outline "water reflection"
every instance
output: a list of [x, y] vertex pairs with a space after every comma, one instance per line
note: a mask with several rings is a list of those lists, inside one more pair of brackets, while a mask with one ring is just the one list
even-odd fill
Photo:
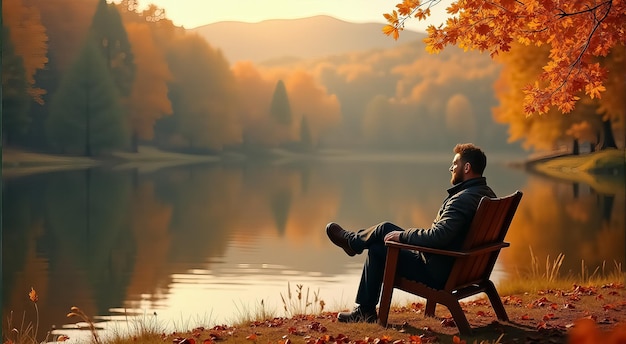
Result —
[[[389, 220], [403, 226], [429, 226], [443, 198], [449, 182], [448, 156], [381, 162], [340, 161], [302, 164], [200, 165], [168, 168], [150, 172], [124, 168], [51, 173], [3, 180], [3, 320], [11, 309], [19, 314], [25, 310], [28, 318], [34, 316], [27, 295], [32, 285], [40, 295], [41, 329], [68, 324], [65, 313], [75, 304], [91, 315], [108, 316], [122, 312], [157, 313], [160, 322], [168, 326], [190, 327], [197, 322], [228, 322], [259, 306], [261, 299], [270, 310], [282, 311], [280, 293], [286, 294], [287, 285], [304, 284], [312, 293], [316, 290], [331, 308], [351, 307], [364, 257], [350, 258], [329, 243], [322, 229], [331, 220], [354, 229]], [[604, 262], [624, 262], [624, 184], [601, 180], [587, 184], [556, 181], [510, 169], [491, 161], [486, 174], [490, 184], [500, 196], [521, 189], [525, 194], [507, 238], [513, 245], [503, 252], [497, 266], [497, 279], [529, 266], [529, 245], [540, 259], [565, 253], [564, 269], [579, 273], [581, 260], [592, 268]]]
[[588, 184], [555, 180], [539, 176], [531, 176], [524, 188], [525, 194], [507, 237], [513, 244], [500, 259], [509, 271], [530, 269], [530, 247], [539, 260], [541, 271], [545, 272], [545, 262], [548, 257], [552, 263], [559, 253], [563, 253], [565, 257], [561, 270], [562, 274], [582, 275], [582, 263], [589, 269], [586, 273], [592, 273], [594, 269], [606, 265], [606, 273], [614, 270], [614, 262], [624, 264], [626, 239], [624, 228], [626, 228], [624, 209], [626, 209], [623, 177], [600, 177]]

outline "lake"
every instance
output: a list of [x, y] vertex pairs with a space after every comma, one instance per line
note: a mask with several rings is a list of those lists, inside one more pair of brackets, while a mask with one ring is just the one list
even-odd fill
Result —
[[[142, 320], [156, 323], [169, 331], [234, 322], [263, 309], [284, 317], [283, 300], [295, 303], [298, 284], [306, 298], [324, 300], [326, 311], [352, 307], [365, 255], [350, 257], [329, 242], [323, 228], [332, 221], [354, 230], [388, 220], [404, 227], [429, 227], [449, 187], [451, 155], [359, 156], [351, 155], [315, 161], [290, 161], [234, 163], [212, 163], [167, 167], [134, 164], [3, 178], [2, 298], [3, 330], [11, 310], [18, 323], [25, 311], [26, 321], [34, 321], [34, 308], [27, 295], [32, 286], [39, 293], [40, 336], [53, 326], [75, 339], [89, 333], [77, 330], [76, 318], [65, 318], [71, 307], [76, 305], [110, 332], [133, 328], [127, 321], [137, 314]], [[625, 264], [625, 195], [623, 177], [590, 178], [587, 183], [556, 180], [507, 167], [507, 157], [490, 156], [485, 176], [496, 193], [503, 196], [519, 189], [525, 193], [507, 237], [512, 246], [502, 251], [493, 276], [496, 283], [531, 267], [531, 249], [543, 268], [546, 259], [553, 260], [560, 253], [565, 255], [561, 273], [581, 275], [583, 263], [589, 273], [606, 263], [606, 272], [614, 270], [614, 262]], [[406, 294], [395, 292], [395, 303], [413, 300]]]

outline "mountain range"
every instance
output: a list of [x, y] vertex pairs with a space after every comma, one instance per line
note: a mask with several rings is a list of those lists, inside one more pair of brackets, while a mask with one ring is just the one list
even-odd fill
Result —
[[198, 34], [206, 39], [212, 47], [220, 49], [230, 63], [245, 60], [260, 63], [276, 60], [314, 58], [356, 51], [365, 51], [373, 49], [387, 49], [408, 42], [424, 38], [425, 34], [407, 30], [403, 31], [397, 41], [382, 33], [383, 24], [377, 23], [351, 23], [328, 16], [322, 15], [299, 19], [284, 19], [268, 20], [257, 23], [250, 23], [230, 21], [213, 23], [187, 30]]

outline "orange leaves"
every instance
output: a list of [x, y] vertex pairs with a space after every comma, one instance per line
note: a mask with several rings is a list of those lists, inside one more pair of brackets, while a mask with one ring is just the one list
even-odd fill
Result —
[[456, 344], [466, 344], [466, 341], [465, 340], [461, 340], [458, 336], [453, 336], [453, 343]]
[[[626, 31], [622, 29], [626, 18], [626, 2], [606, 1], [599, 2], [556, 0], [531, 0], [522, 2], [511, 0], [499, 0], [488, 2], [478, 0], [454, 1], [446, 10], [452, 16], [441, 28], [428, 28], [427, 51], [434, 53], [441, 51], [446, 45], [458, 45], [465, 49], [486, 50], [493, 57], [509, 50], [511, 42], [540, 46], [547, 44], [553, 48], [544, 73], [537, 77], [537, 81], [541, 81], [541, 86], [530, 86], [525, 88], [524, 110], [527, 114], [548, 112], [553, 107], [564, 113], [571, 112], [579, 100], [578, 95], [584, 93], [593, 99], [598, 98], [606, 91], [606, 69], [590, 63], [594, 58], [606, 56], [626, 41]], [[396, 6], [400, 14], [389, 15], [391, 28], [387, 28], [388, 35], [396, 35], [403, 26], [404, 21], [413, 16], [422, 21], [429, 15], [422, 8], [428, 9], [439, 1], [429, 0], [421, 2], [406, 0]]]
[[420, 0], [405, 0], [401, 3], [396, 5], [397, 9], [398, 7], [398, 12], [403, 16], [410, 16], [413, 11], [414, 10], [420, 6]]
[[15, 53], [21, 57], [25, 71], [26, 79], [28, 83], [28, 93], [38, 104], [43, 104], [42, 96], [46, 93], [43, 89], [34, 87], [35, 83], [35, 75], [38, 70], [43, 70], [48, 60], [47, 54], [48, 50], [47, 44], [48, 38], [46, 32], [46, 28], [42, 25], [41, 16], [39, 10], [33, 6], [24, 4], [22, 0], [6, 0], [2, 2], [2, 18], [5, 26], [9, 28], [9, 37], [14, 47]]
[[385, 25], [382, 30], [384, 34], [388, 36], [392, 35], [395, 41], [396, 40], [399, 38], [399, 29], [391, 25]]
[[39, 298], [37, 293], [36, 292], [32, 286], [31, 289], [31, 290], [28, 295], [29, 295], [29, 299], [34, 303], [37, 303]]
[[481, 24], [476, 27], [476, 32], [481, 35], [487, 35], [491, 30], [490, 26], [486, 24]]
[[396, 27], [399, 23], [398, 15], [397, 11], [394, 10], [392, 13], [388, 14], [383, 14], [383, 15], [388, 22], [389, 23], [393, 26]]

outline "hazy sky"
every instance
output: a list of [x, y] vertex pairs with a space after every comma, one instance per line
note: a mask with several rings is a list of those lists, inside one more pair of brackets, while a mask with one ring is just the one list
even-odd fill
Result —
[[[189, 29], [214, 22], [229, 21], [257, 22], [270, 19], [289, 19], [307, 17], [317, 15], [329, 15], [346, 21], [357, 22], [386, 22], [382, 14], [393, 11], [400, 0], [139, 0], [141, 10], [151, 3], [166, 10], [166, 16], [176, 24]], [[438, 26], [443, 20], [441, 14], [445, 14], [445, 9], [452, 0], [442, 0], [432, 11], [435, 16], [431, 17], [428, 23], [419, 23], [416, 19], [407, 25], [407, 29], [422, 30], [429, 24]]]

